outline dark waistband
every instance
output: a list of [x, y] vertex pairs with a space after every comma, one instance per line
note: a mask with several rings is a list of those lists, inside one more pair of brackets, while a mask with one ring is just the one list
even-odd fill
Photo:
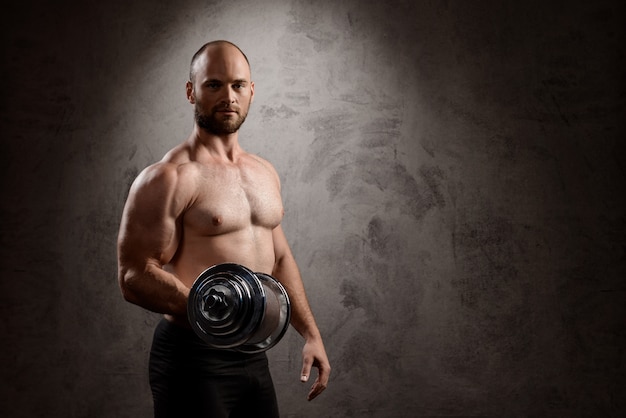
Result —
[[256, 353], [245, 353], [230, 349], [215, 349], [208, 346], [192, 329], [183, 327], [164, 318], [160, 320], [156, 327], [154, 336], [155, 340], [166, 340], [179, 346], [184, 346], [190, 349], [200, 351], [215, 358], [220, 358], [226, 360], [249, 360], [259, 358], [259, 359], [266, 358], [266, 352]]

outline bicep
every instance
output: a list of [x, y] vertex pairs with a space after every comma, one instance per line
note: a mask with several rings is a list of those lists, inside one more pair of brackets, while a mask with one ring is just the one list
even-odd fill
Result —
[[118, 252], [120, 268], [131, 269], [143, 269], [149, 263], [163, 265], [170, 261], [176, 250], [180, 233], [177, 224], [182, 208], [176, 190], [176, 173], [160, 172], [155, 173], [148, 171], [140, 175], [131, 188], [123, 213], [118, 242]]

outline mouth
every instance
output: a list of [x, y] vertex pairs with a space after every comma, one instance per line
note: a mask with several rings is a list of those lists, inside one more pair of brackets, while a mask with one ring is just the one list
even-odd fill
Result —
[[235, 115], [239, 113], [236, 110], [232, 109], [221, 109], [216, 111], [216, 113], [218, 113], [228, 115]]

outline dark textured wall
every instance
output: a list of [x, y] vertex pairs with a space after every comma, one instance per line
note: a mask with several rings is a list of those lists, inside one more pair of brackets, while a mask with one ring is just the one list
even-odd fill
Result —
[[157, 316], [124, 302], [117, 287], [115, 245], [118, 223], [128, 187], [137, 172], [189, 135], [193, 114], [183, 95], [190, 55], [207, 39], [227, 38], [239, 44], [251, 59], [257, 95], [241, 136], [244, 147], [273, 161], [281, 175], [287, 212], [284, 225], [296, 256], [334, 368], [329, 390], [312, 403], [305, 402], [306, 388], [298, 383], [302, 340], [293, 330], [269, 353], [283, 417], [383, 417], [452, 416], [528, 417], [625, 415], [625, 261], [624, 132], [624, 7], [620, 1], [573, 2], [497, 1], [234, 1], [39, 2], [27, 0], [2, 11], [1, 279], [0, 284], [0, 417], [142, 417], [151, 415], [151, 399], [146, 375], [147, 353]]

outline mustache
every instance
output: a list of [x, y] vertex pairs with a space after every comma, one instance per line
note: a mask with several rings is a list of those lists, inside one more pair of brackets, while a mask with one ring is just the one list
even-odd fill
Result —
[[219, 104], [221, 105], [217, 105], [212, 108], [212, 113], [231, 111], [232, 112], [236, 112], [238, 115], [240, 112], [240, 107], [238, 106], [234, 106], [226, 104]]

